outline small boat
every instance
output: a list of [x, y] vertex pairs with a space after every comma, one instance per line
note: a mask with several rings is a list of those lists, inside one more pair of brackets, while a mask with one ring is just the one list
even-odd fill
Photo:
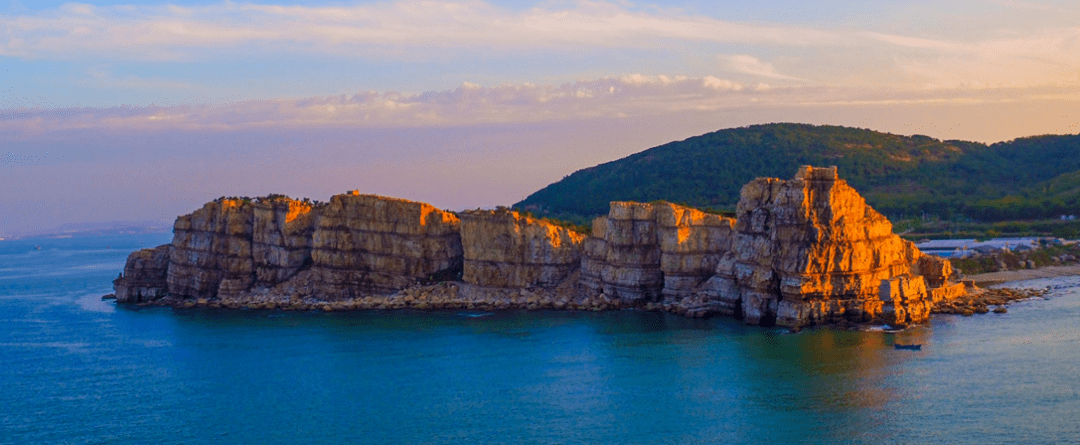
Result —
[[895, 343], [893, 347], [897, 350], [921, 350], [921, 344], [907, 344]]

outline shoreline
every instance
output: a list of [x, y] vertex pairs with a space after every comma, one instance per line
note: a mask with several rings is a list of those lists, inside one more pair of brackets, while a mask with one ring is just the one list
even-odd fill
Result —
[[965, 276], [963, 280], [972, 280], [976, 286], [989, 286], [1012, 282], [1046, 278], [1050, 278], [1080, 275], [1080, 265], [1071, 265], [1069, 266], [1048, 266], [1039, 268], [992, 272], [974, 275]]

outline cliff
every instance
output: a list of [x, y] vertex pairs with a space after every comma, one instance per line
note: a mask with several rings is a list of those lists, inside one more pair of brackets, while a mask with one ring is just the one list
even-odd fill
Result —
[[320, 215], [314, 204], [283, 197], [256, 201], [253, 210], [252, 243], [252, 253], [256, 282], [261, 285], [271, 286], [285, 281], [298, 273], [300, 269], [311, 265], [311, 255], [313, 235]]
[[144, 249], [134, 252], [128, 256], [123, 272], [113, 283], [117, 301], [123, 303], [138, 303], [152, 301], [167, 295], [167, 275], [170, 252], [170, 245], [164, 245], [149, 249]]
[[582, 262], [582, 284], [585, 288], [619, 299], [633, 301], [672, 301], [690, 295], [695, 287], [711, 277], [724, 254], [730, 250], [734, 220], [687, 207], [662, 202], [657, 203], [612, 202], [608, 216], [594, 219], [592, 235], [585, 241], [585, 252]]
[[462, 266], [462, 249], [459, 219], [452, 213], [439, 210], [428, 204], [371, 195], [364, 195], [354, 192], [346, 195], [336, 195], [322, 211], [312, 241], [312, 270], [319, 294], [330, 300], [360, 297], [371, 294], [389, 294], [422, 280], [445, 276], [456, 276]]
[[295, 309], [446, 308], [606, 309], [632, 307], [671, 311], [689, 316], [732, 315], [752, 324], [796, 327], [839, 322], [878, 322], [901, 325], [926, 321], [933, 301], [956, 298], [965, 288], [949, 283], [952, 272], [947, 261], [921, 254], [913, 245], [892, 233], [892, 225], [831, 169], [804, 167], [791, 179], [759, 178], [743, 186], [735, 219], [669, 203], [610, 202], [609, 215], [595, 219], [589, 236], [509, 210], [448, 212], [423, 203], [356, 193], [333, 196], [327, 205], [279, 197], [218, 200], [176, 220], [172, 244], [133, 253], [115, 285], [119, 302], [168, 301], [172, 304]]
[[191, 214], [178, 217], [174, 225], [174, 237], [169, 258], [167, 282], [169, 294], [187, 298], [215, 298], [222, 291], [230, 295], [246, 289], [254, 283], [255, 277], [254, 261], [252, 255], [252, 233], [254, 206], [250, 201], [238, 199], [221, 199], [207, 204]]
[[660, 269], [660, 251], [657, 233], [655, 208], [651, 204], [627, 202], [612, 202], [608, 217], [599, 217], [593, 221], [591, 235], [584, 243], [584, 254], [582, 262], [581, 280], [583, 287], [625, 301], [656, 300], [660, 297], [663, 286], [663, 275]]
[[744, 186], [738, 206], [732, 271], [719, 271], [734, 277], [741, 294], [741, 310], [747, 322], [791, 326], [824, 323], [843, 320], [868, 321], [877, 319], [894, 324], [924, 321], [929, 313], [930, 305], [925, 296], [925, 285], [920, 297], [907, 293], [908, 299], [894, 301], [898, 309], [890, 315], [884, 313], [884, 301], [880, 297], [882, 281], [912, 274], [914, 265], [921, 255], [914, 245], [892, 233], [892, 226], [886, 218], [868, 206], [858, 193], [837, 176], [836, 169], [803, 167], [791, 181], [768, 178], [757, 179]]
[[582, 243], [585, 238], [583, 234], [508, 210], [487, 211], [476, 210], [462, 213], [460, 228], [464, 267], [462, 281], [482, 286], [511, 288], [556, 287], [580, 267]]

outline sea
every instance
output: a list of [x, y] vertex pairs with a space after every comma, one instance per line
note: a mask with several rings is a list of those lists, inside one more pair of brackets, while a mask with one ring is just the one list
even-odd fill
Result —
[[[700, 320], [640, 311], [576, 312], [377, 311], [340, 313], [126, 307], [104, 300], [130, 251], [169, 242], [170, 233], [0, 241], [0, 444], [897, 444], [1080, 443], [1080, 277], [1026, 281], [1013, 286], [1051, 288], [1047, 296], [1013, 303], [1006, 314], [935, 316], [929, 324], [898, 332], [875, 328], [853, 331], [819, 328], [799, 332], [748, 326], [727, 317]], [[894, 343], [922, 344], [921, 351], [895, 350]]]

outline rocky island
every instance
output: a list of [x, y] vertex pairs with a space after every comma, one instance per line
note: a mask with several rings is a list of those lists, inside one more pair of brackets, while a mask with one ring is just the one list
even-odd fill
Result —
[[836, 323], [881, 323], [900, 326], [927, 321], [933, 305], [965, 296], [969, 288], [953, 280], [950, 262], [925, 254], [892, 232], [892, 224], [837, 175], [837, 169], [802, 166], [792, 179], [759, 178], [743, 186], [734, 218], [666, 202], [611, 202], [608, 215], [594, 219], [589, 235], [507, 209], [454, 212], [440, 210], [428, 204], [353, 192], [332, 197], [328, 204], [277, 196], [254, 199], [218, 199], [175, 221], [173, 243], [132, 253], [114, 287], [118, 303], [295, 310], [436, 309], [552, 309], [597, 310], [632, 308], [669, 311], [692, 317], [733, 316], [755, 325], [798, 327]]

